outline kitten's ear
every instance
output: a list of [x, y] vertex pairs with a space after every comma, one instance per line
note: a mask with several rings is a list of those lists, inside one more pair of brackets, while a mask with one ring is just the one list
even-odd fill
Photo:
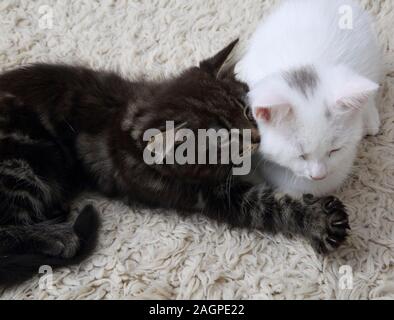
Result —
[[379, 89], [379, 85], [376, 83], [368, 79], [357, 74], [351, 70], [345, 67], [337, 67], [337, 75], [332, 79], [335, 79], [334, 84], [335, 82], [336, 89], [334, 89], [335, 94], [336, 104], [337, 111], [341, 111], [344, 112], [354, 110], [358, 110], [362, 108], [367, 102], [371, 94]]
[[214, 56], [208, 59], [201, 62], [200, 63], [200, 69], [201, 69], [215, 77], [217, 77], [221, 69], [232, 51], [239, 41], [239, 39], [237, 39], [231, 43], [226, 47], [219, 52]]
[[289, 120], [293, 112], [293, 109], [290, 103], [279, 92], [282, 90], [278, 90], [274, 84], [269, 81], [262, 81], [253, 88], [248, 94], [249, 102], [252, 108], [254, 116], [258, 120], [263, 121], [267, 123], [278, 124], [286, 120]]
[[291, 105], [287, 104], [283, 104], [279, 105], [273, 105], [269, 106], [255, 107], [253, 112], [256, 119], [264, 121], [268, 123], [275, 124], [279, 124], [287, 120], [289, 120], [292, 114], [292, 109]]

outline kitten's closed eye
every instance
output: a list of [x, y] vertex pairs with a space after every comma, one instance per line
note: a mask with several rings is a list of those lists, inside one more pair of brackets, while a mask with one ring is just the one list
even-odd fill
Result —
[[336, 148], [338, 149], [331, 150], [329, 153], [329, 157], [333, 156], [333, 155], [338, 152], [343, 148]]
[[[329, 157], [333, 156], [334, 154], [342, 150], [342, 148], [339, 148], [331, 150], [328, 154]], [[303, 154], [299, 156], [299, 158], [305, 161], [308, 160], [309, 156], [308, 154]]]
[[307, 159], [308, 161], [308, 155], [307, 154], [303, 154], [299, 156], [299, 158], [306, 161]]

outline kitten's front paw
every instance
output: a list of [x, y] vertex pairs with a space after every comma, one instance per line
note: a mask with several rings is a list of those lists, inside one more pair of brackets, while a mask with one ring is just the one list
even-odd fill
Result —
[[334, 197], [329, 197], [318, 199], [308, 195], [303, 198], [305, 204], [310, 206], [311, 211], [309, 216], [306, 221], [307, 225], [305, 227], [307, 236], [310, 240], [312, 245], [318, 253], [326, 254], [337, 249], [346, 239], [349, 228], [350, 230], [348, 216], [345, 207], [340, 200]]

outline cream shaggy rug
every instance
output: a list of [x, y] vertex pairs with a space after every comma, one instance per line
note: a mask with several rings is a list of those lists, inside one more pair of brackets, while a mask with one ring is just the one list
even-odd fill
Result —
[[[281, 236], [272, 237], [253, 232], [234, 231], [201, 218], [181, 219], [173, 215], [160, 215], [147, 211], [134, 211], [120, 203], [93, 196], [84, 201], [92, 202], [101, 210], [103, 223], [99, 245], [94, 255], [80, 266], [56, 271], [53, 276], [53, 287], [39, 286], [38, 277], [20, 287], [0, 293], [0, 299], [267, 299], [371, 299], [394, 298], [394, 12], [394, 0], [359, 0], [376, 17], [380, 41], [385, 53], [387, 71], [381, 103], [383, 126], [381, 135], [364, 140], [353, 175], [338, 194], [349, 208], [352, 232], [347, 244], [331, 257], [323, 258], [315, 255], [307, 243], [299, 239], [288, 240]], [[243, 40], [238, 55], [260, 19], [268, 13], [279, 0], [133, 0], [35, 1], [0, 0], [0, 65], [2, 70], [37, 61], [56, 61], [85, 63], [90, 66], [120, 70], [127, 75], [146, 74], [153, 77], [173, 73], [210, 55], [239, 35]]]

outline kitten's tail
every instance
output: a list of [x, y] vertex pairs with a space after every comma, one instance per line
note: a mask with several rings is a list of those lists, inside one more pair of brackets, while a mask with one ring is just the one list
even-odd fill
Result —
[[96, 245], [99, 226], [99, 213], [90, 205], [85, 207], [79, 215], [73, 226], [73, 230], [79, 239], [79, 249], [76, 255], [71, 258], [67, 258], [53, 257], [41, 254], [14, 254], [6, 256], [0, 256], [0, 287], [10, 287], [21, 283], [38, 274], [42, 266], [49, 266], [52, 268], [56, 268], [78, 264], [88, 256], [91, 254]]

